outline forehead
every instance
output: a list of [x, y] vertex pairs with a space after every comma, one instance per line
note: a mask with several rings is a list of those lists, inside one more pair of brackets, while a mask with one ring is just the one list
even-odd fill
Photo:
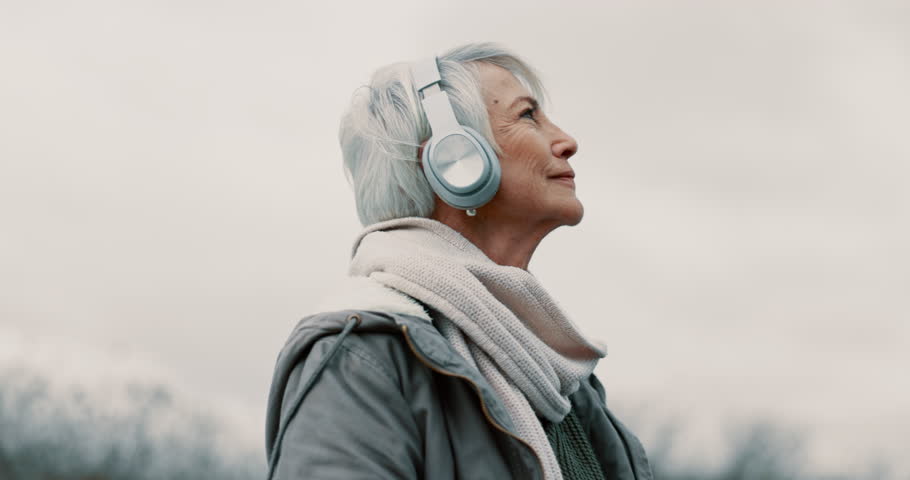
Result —
[[485, 63], [480, 63], [478, 68], [479, 72], [479, 80], [485, 100], [488, 106], [495, 105], [500, 108], [504, 108], [510, 105], [515, 98], [523, 96], [531, 96], [529, 90], [509, 71], [499, 66]]

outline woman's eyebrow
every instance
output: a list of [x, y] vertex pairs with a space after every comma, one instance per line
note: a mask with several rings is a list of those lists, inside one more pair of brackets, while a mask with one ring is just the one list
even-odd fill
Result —
[[522, 101], [526, 101], [530, 103], [533, 108], [539, 108], [539, 102], [534, 98], [530, 96], [520, 96], [515, 99], [509, 107], [509, 110], [513, 108]]

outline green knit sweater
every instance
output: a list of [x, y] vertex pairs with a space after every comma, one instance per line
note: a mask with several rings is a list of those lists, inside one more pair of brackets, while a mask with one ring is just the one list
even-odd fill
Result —
[[544, 430], [557, 459], [562, 472], [563, 480], [604, 480], [604, 475], [600, 465], [594, 453], [586, 432], [572, 410], [560, 423], [543, 422]]

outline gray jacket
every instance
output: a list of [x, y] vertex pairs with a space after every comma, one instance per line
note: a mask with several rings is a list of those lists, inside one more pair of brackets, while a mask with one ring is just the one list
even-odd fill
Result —
[[[270, 479], [294, 480], [303, 479], [519, 479], [544, 480], [539, 458], [524, 441], [518, 438], [507, 411], [480, 373], [461, 358], [429, 321], [407, 315], [349, 310], [312, 315], [300, 321], [278, 357], [269, 396], [266, 424], [266, 445]], [[652, 475], [642, 444], [606, 409], [604, 389], [593, 374], [570, 398], [578, 419], [588, 430], [589, 439], [608, 480], [652, 480]]]

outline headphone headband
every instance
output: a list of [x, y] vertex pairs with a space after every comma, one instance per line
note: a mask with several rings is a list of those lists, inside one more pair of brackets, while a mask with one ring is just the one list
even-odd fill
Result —
[[438, 61], [435, 56], [416, 63], [413, 70], [413, 74], [418, 93], [420, 97], [434, 136], [442, 133], [461, 129], [454, 115], [448, 95], [441, 88], [441, 77], [438, 67]]
[[438, 66], [438, 58], [434, 56], [415, 62], [412, 68], [412, 74], [417, 91], [419, 92], [432, 85], [441, 82], [441, 78]]

